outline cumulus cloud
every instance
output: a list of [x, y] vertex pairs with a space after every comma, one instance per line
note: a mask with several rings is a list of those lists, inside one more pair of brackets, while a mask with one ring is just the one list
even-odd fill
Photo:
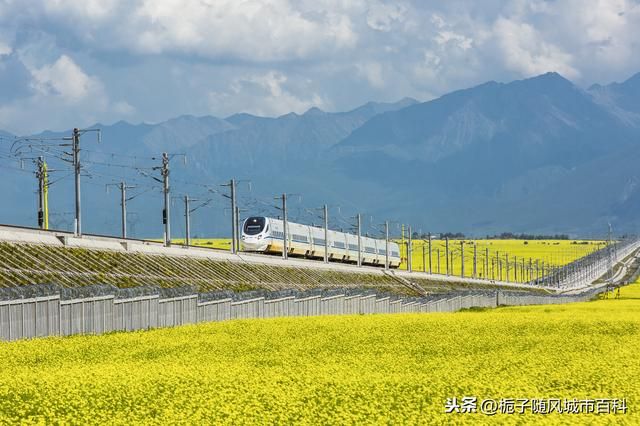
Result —
[[573, 57], [555, 44], [545, 41], [541, 35], [532, 25], [503, 18], [496, 20], [494, 35], [501, 50], [504, 63], [509, 69], [517, 72], [526, 77], [537, 75], [550, 71], [556, 71], [570, 78], [579, 77], [579, 72], [572, 65]]
[[228, 91], [219, 92], [213, 91], [209, 93], [208, 98], [212, 110], [222, 112], [231, 104], [236, 112], [245, 112], [263, 116], [278, 116], [291, 112], [302, 113], [314, 106], [322, 108], [327, 107], [327, 103], [318, 93], [309, 93], [305, 96], [297, 96], [287, 89], [288, 77], [279, 71], [272, 71], [259, 75], [249, 75], [234, 79], [231, 83]]
[[158, 54], [195, 55], [210, 59], [232, 58], [251, 62], [291, 60], [329, 54], [339, 49], [353, 47], [357, 41], [357, 36], [352, 27], [351, 16], [345, 12], [345, 8], [326, 9], [319, 13], [307, 13], [287, 0], [129, 0], [88, 1], [66, 0], [29, 0], [33, 4], [38, 4], [31, 16], [32, 20], [56, 26], [56, 20], [74, 18], [74, 26], [66, 26], [66, 30], [74, 33], [77, 39], [88, 45], [107, 50], [118, 49], [137, 54]]
[[390, 32], [394, 23], [403, 21], [407, 12], [407, 8], [403, 4], [393, 3], [386, 4], [378, 2], [374, 2], [370, 7], [367, 14], [366, 20], [369, 27], [377, 31]]
[[[185, 113], [227, 115], [241, 111], [275, 116], [292, 111], [300, 113], [313, 106], [328, 109], [345, 110], [371, 100], [395, 100], [405, 96], [426, 99], [489, 80], [508, 81], [554, 70], [582, 85], [624, 79], [640, 70], [640, 5], [635, 0], [506, 0], [427, 2], [416, 0], [39, 0], [0, 1], [0, 83], [19, 81], [19, 90], [5, 90], [0, 96], [0, 127], [32, 125], [34, 131], [44, 126], [67, 127], [74, 115], [103, 121], [121, 119], [156, 121]], [[56, 111], [55, 116], [39, 104]]]
[[[21, 133], [48, 128], [67, 128], [76, 125], [88, 125], [100, 120], [103, 116], [115, 113], [122, 115], [130, 114], [134, 109], [124, 101], [111, 102], [102, 82], [97, 77], [89, 75], [67, 55], [61, 55], [56, 61], [37, 67], [27, 61], [16, 61], [29, 76], [28, 85], [31, 91], [20, 97], [15, 97], [0, 106], [0, 126], [17, 133]], [[32, 127], [37, 120], [37, 129]]]
[[51, 64], [35, 69], [31, 70], [33, 77], [33, 86], [41, 95], [53, 95], [58, 96], [64, 100], [70, 102], [77, 102], [82, 100], [91, 95], [99, 95], [103, 94], [103, 88], [99, 80], [84, 73], [82, 69], [70, 58], [63, 54], [58, 60]]

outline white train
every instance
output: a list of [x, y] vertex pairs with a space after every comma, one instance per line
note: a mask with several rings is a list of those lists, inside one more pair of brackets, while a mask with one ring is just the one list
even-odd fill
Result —
[[[242, 242], [244, 251], [271, 253], [282, 253], [283, 247], [283, 220], [265, 217], [249, 217], [244, 221], [242, 229]], [[323, 259], [325, 250], [325, 240], [323, 228], [288, 222], [288, 241], [287, 245], [289, 254], [313, 258]], [[358, 255], [358, 237], [352, 234], [328, 230], [328, 259], [339, 261], [357, 263]], [[385, 266], [385, 239], [375, 239], [362, 236], [361, 241], [361, 258], [363, 264]], [[401, 264], [399, 244], [389, 241], [389, 267], [396, 268]]]

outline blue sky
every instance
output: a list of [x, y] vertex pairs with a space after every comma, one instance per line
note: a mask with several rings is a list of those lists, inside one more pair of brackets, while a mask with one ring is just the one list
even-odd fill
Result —
[[0, 128], [17, 134], [124, 120], [132, 122], [156, 122], [184, 114], [225, 116], [239, 111], [274, 117], [291, 111], [301, 113], [313, 106], [330, 111], [348, 110], [370, 100], [394, 101], [406, 96], [424, 100], [489, 80], [508, 81], [554, 70], [582, 86], [624, 80], [640, 70], [640, 4], [631, 0], [484, 1], [464, 0], [435, 1], [243, 0], [0, 0]]

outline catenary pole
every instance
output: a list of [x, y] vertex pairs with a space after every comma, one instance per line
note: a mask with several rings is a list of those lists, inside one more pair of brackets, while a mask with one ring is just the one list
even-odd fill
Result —
[[287, 220], [288, 222], [287, 215], [287, 197], [286, 193], [282, 193], [282, 200], [283, 222], [283, 251], [282, 256], [284, 260], [288, 259], [288, 225]]
[[473, 248], [474, 252], [473, 253], [473, 278], [477, 278], [477, 245], [475, 241], [474, 240]]
[[413, 252], [412, 243], [412, 230], [411, 225], [408, 225], [408, 229], [407, 248], [407, 266], [408, 272], [412, 272], [412, 256]]
[[124, 181], [120, 183], [121, 201], [121, 228], [122, 238], [125, 239], [127, 238], [127, 214], [126, 197], [126, 193], [127, 187]]
[[163, 218], [164, 228], [164, 244], [167, 248], [171, 245], [170, 212], [170, 192], [169, 177], [170, 173], [169, 164], [169, 156], [165, 151], [162, 155], [162, 172], [163, 182], [164, 204]]
[[357, 245], [358, 251], [357, 266], [361, 266], [362, 264], [362, 256], [361, 235], [361, 214], [358, 213], [356, 217], [357, 221]]
[[80, 157], [80, 132], [78, 128], [73, 128], [72, 144], [74, 175], [75, 197], [75, 217], [74, 221], [75, 227], [74, 232], [76, 236], [82, 236], [81, 199], [80, 174], [81, 170]]
[[385, 221], [385, 269], [388, 270], [389, 268], [389, 225], [388, 221]]
[[44, 223], [44, 196], [45, 184], [44, 179], [45, 175], [44, 168], [44, 156], [38, 157], [36, 177], [38, 178], [38, 211], [37, 213], [38, 227], [45, 230]]
[[236, 209], [236, 183], [235, 179], [231, 179], [229, 183], [230, 189], [231, 214], [232, 230], [232, 234], [231, 253], [237, 253], [237, 232]]
[[328, 206], [326, 204], [323, 206], [323, 210], [324, 232], [324, 263], [328, 263], [329, 259], [328, 246], [329, 248], [328, 231]]
[[236, 252], [240, 252], [241, 250], [241, 243], [240, 245], [241, 235], [240, 214], [240, 208], [237, 204], [237, 200], [236, 203], [235, 209], [236, 215], [235, 213], [236, 221]]
[[190, 200], [188, 195], [184, 195], [185, 223], [185, 246], [188, 247], [190, 246]]
[[450, 268], [449, 261], [450, 263], [449, 254], [449, 237], [446, 237], [445, 242], [445, 247], [446, 267], [446, 275], [449, 275]]
[[432, 236], [430, 232], [428, 235], [428, 246], [429, 266], [429, 273], [432, 273]]
[[461, 255], [461, 277], [464, 277], [465, 272], [465, 268], [464, 261], [465, 261], [464, 254], [464, 241], [463, 239], [460, 243]]

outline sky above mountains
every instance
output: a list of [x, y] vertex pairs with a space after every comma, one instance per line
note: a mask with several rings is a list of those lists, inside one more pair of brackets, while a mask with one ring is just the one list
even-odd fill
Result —
[[395, 1], [279, 0], [265, 1], [207, 0], [0, 0], [0, 128], [19, 134], [126, 120], [130, 122], [156, 122], [184, 114], [226, 116], [240, 111], [273, 117], [293, 111], [301, 113], [314, 106], [329, 111], [347, 110], [371, 100], [386, 101], [409, 97], [423, 101], [489, 80], [508, 81], [555, 70], [581, 86], [625, 80], [640, 69], [640, 3], [634, 0], [482, 1]]

